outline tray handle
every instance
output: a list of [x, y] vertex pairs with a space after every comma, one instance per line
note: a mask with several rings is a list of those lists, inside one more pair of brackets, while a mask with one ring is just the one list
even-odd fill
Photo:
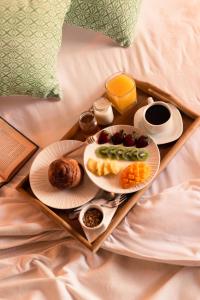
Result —
[[183, 105], [181, 100], [176, 98], [168, 93], [163, 91], [157, 87], [153, 85], [146, 82], [140, 81], [136, 79], [135, 78], [136, 85], [139, 89], [153, 96], [162, 101], [171, 103], [175, 105], [187, 115], [193, 119], [194, 119], [200, 116], [200, 115], [189, 108], [190, 107], [185, 106], [185, 104]]

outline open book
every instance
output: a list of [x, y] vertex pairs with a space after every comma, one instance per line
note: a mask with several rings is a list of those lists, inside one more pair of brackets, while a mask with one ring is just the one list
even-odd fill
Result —
[[0, 186], [1, 186], [10, 180], [16, 173], [25, 163], [35, 152], [39, 147], [31, 141], [6, 121], [0, 117]]

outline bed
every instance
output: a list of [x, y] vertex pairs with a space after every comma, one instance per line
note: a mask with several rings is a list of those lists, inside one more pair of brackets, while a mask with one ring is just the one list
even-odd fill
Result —
[[[199, 233], [198, 227], [200, 218], [200, 169], [199, 146], [200, 132], [198, 128], [195, 133], [189, 140], [134, 208], [104, 243], [98, 254], [93, 254], [54, 223], [35, 207], [27, 203], [27, 199], [18, 192], [14, 188], [28, 170], [30, 163], [26, 165], [10, 183], [0, 190], [1, 215], [0, 234], [1, 238], [0, 249], [0, 299], [81, 299], [85, 300], [108, 299], [170, 299], [199, 299], [200, 258]], [[102, 94], [106, 78], [120, 69], [130, 73], [137, 79], [149, 82], [178, 97], [194, 111], [200, 113], [200, 73], [199, 69], [200, 59], [200, 49], [199, 36], [200, 32], [199, 1], [173, 0], [166, 1], [156, 0], [143, 0], [135, 41], [131, 48], [121, 48], [102, 34], [64, 24], [62, 46], [59, 53], [57, 73], [62, 90], [62, 100], [44, 100], [28, 97], [4, 97], [0, 103], [0, 112], [2, 116], [40, 146], [43, 147], [61, 138], [77, 119], [80, 113]]]

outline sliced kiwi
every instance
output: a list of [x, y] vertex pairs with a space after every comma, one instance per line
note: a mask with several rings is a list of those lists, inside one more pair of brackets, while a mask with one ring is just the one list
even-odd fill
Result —
[[144, 150], [140, 150], [139, 149], [138, 154], [137, 156], [139, 161], [145, 161], [148, 157], [148, 153]]
[[116, 159], [121, 160], [125, 159], [124, 158], [123, 155], [124, 157], [124, 148], [120, 147], [119, 146], [116, 150]]
[[104, 157], [105, 159], [108, 155], [108, 147], [104, 146], [97, 148], [95, 152], [97, 156]]
[[145, 161], [148, 157], [148, 152], [142, 149], [143, 150], [141, 150], [134, 148], [119, 147], [111, 146], [100, 146], [102, 147], [98, 147], [95, 152], [97, 156], [104, 158], [116, 159], [117, 160], [136, 161]]
[[128, 150], [124, 149], [123, 158], [123, 159], [128, 161], [132, 161], [132, 149], [126, 149]]
[[117, 154], [116, 156], [117, 148], [115, 147], [108, 147], [108, 154], [107, 152], [108, 157], [112, 159], [116, 159]]
[[138, 159], [138, 149], [132, 149], [132, 160], [134, 161]]

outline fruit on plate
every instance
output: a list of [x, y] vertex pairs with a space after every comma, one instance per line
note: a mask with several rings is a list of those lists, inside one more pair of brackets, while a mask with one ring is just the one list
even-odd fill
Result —
[[107, 159], [105, 158], [108, 158], [114, 160], [137, 161], [145, 161], [148, 157], [148, 153], [146, 150], [142, 149], [138, 149], [134, 147], [133, 148], [129, 148], [121, 146], [101, 146], [97, 148], [96, 148], [95, 152], [97, 156], [98, 157]]
[[125, 135], [124, 130], [119, 130], [121, 131], [117, 132], [111, 136], [111, 140], [114, 145], [122, 144], [123, 142], [124, 137]]
[[98, 144], [101, 144], [110, 143], [114, 145], [123, 145], [126, 147], [130, 147], [134, 146], [137, 148], [143, 148], [149, 145], [149, 140], [148, 136], [140, 135], [133, 131], [132, 133], [128, 133], [128, 135], [123, 129], [121, 130], [116, 132], [112, 135], [107, 131], [105, 130], [101, 131], [98, 138]]
[[125, 189], [131, 188], [137, 185], [138, 184], [142, 183], [150, 177], [151, 171], [150, 167], [147, 163], [143, 162], [136, 162], [129, 165], [124, 169], [122, 171], [120, 175], [120, 186]]
[[110, 135], [107, 131], [103, 130], [99, 135], [98, 140], [98, 144], [100, 144], [109, 143], [110, 141]]
[[142, 135], [140, 136], [139, 137], [135, 139], [135, 143], [137, 148], [142, 148], [148, 146], [149, 142], [149, 140], [147, 136]]
[[105, 176], [110, 174], [117, 175], [120, 171], [121, 168], [118, 163], [114, 161], [107, 160], [101, 161], [103, 160], [97, 160], [90, 158], [89, 158], [87, 163], [87, 167], [89, 171], [98, 176]]
[[126, 136], [125, 134], [123, 141], [123, 145], [127, 147], [131, 147], [135, 145], [136, 143], [136, 141], [133, 135], [134, 134], [127, 134]]

